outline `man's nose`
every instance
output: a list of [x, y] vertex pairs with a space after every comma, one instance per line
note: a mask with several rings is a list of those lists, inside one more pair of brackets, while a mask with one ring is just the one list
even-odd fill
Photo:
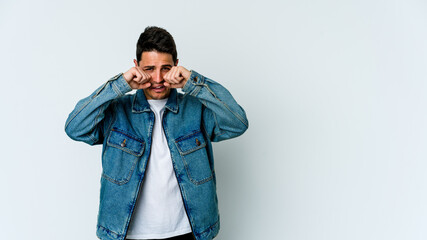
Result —
[[163, 81], [163, 77], [160, 71], [155, 71], [152, 76], [152, 81], [156, 83], [161, 83]]

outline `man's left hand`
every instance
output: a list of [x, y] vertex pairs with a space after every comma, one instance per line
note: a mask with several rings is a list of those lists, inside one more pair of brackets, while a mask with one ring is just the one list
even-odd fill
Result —
[[174, 66], [162, 77], [165, 81], [164, 85], [167, 87], [172, 88], [183, 88], [189, 78], [191, 74], [191, 72], [185, 68], [181, 66]]

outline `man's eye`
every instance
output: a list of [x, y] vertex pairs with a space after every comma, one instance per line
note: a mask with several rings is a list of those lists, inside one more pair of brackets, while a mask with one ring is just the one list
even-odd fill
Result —
[[163, 71], [169, 71], [171, 69], [169, 68], [163, 68]]
[[154, 71], [153, 70], [153, 68], [148, 68], [143, 70], [146, 72]]

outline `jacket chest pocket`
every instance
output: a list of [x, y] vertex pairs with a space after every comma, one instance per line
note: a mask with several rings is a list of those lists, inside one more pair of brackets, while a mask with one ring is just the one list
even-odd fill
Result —
[[191, 181], [196, 184], [201, 184], [210, 181], [213, 177], [212, 171], [210, 167], [209, 161], [206, 150], [206, 143], [203, 134], [199, 131], [186, 136], [181, 137], [175, 140], [176, 145], [183, 161], [188, 176]]
[[141, 139], [125, 131], [115, 128], [113, 128], [109, 135], [107, 142], [106, 148], [103, 155], [102, 163], [103, 171], [102, 176], [106, 179], [110, 181], [119, 185], [127, 183], [130, 179], [138, 161], [139, 157], [141, 157], [144, 151], [145, 147], [145, 142]]

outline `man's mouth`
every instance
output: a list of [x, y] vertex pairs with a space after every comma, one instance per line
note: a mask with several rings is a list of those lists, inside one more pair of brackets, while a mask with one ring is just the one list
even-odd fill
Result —
[[165, 90], [165, 86], [163, 85], [156, 85], [158, 86], [153, 86], [149, 88], [155, 92], [159, 93]]

